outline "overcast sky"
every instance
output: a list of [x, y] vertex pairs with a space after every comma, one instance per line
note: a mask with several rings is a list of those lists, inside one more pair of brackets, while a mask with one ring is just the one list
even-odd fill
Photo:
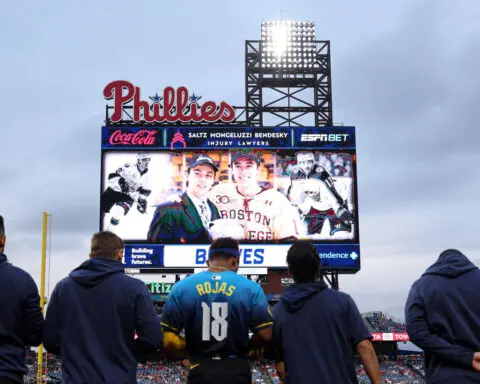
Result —
[[316, 21], [317, 39], [331, 39], [334, 121], [357, 126], [359, 194], [362, 268], [358, 274], [340, 278], [341, 289], [352, 294], [362, 311], [384, 310], [401, 317], [409, 286], [445, 248], [458, 248], [480, 265], [478, 190], [480, 186], [480, 163], [478, 115], [480, 108], [480, 5], [478, 1], [411, 0], [383, 1], [325, 0], [161, 1], [87, 0], [70, 2], [58, 1], [39, 2], [30, 0], [5, 2], [0, 9], [0, 113], [1, 149], [0, 174], [2, 178], [0, 212], [6, 219], [8, 241], [6, 252], [12, 262], [28, 271], [39, 281], [40, 265], [42, 211], [53, 214], [50, 288], [88, 256], [89, 236], [98, 229], [100, 181], [100, 128], [103, 123], [105, 101], [102, 96], [103, 87], [112, 80], [127, 79], [151, 94], [169, 85], [184, 85], [202, 95], [204, 100], [227, 101], [234, 105], [244, 105], [244, 40], [260, 38], [261, 20], [279, 20], [282, 8], [284, 19]]

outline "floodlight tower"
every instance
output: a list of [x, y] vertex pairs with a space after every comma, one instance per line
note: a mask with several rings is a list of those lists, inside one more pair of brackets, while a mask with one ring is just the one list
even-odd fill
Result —
[[330, 45], [330, 41], [317, 41], [315, 35], [315, 24], [311, 22], [289, 21], [268, 21], [261, 24], [261, 40], [247, 40], [245, 48], [246, 116], [248, 126], [319, 126], [332, 125], [332, 99]]

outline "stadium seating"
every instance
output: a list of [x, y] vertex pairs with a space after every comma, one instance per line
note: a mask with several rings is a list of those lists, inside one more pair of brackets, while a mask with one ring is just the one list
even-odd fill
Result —
[[[393, 361], [384, 356], [379, 357], [382, 376], [382, 383], [389, 384], [403, 384], [424, 383], [424, 362], [422, 354], [400, 355], [397, 361]], [[159, 362], [148, 362], [138, 365], [137, 384], [178, 384], [185, 383], [189, 371], [178, 361], [163, 360]], [[382, 312], [369, 312], [362, 315], [369, 329], [373, 332], [405, 332], [405, 324], [389, 315]], [[279, 384], [280, 380], [277, 375], [274, 362], [270, 360], [251, 361], [253, 384]], [[44, 366], [45, 383], [60, 383], [61, 375], [61, 361], [48, 353]], [[24, 383], [32, 384], [36, 383], [37, 357], [35, 351], [28, 351], [26, 360], [29, 370]], [[356, 369], [359, 383], [370, 383], [365, 370], [359, 361], [356, 361]], [[162, 304], [156, 304], [155, 309], [159, 317], [162, 311]]]
[[166, 383], [171, 384], [178, 384], [186, 382], [187, 372], [178, 361], [162, 361], [160, 362], [148, 362], [145, 364], [139, 364], [137, 371], [137, 383], [142, 384]]
[[362, 314], [364, 318], [372, 328], [373, 332], [396, 333], [406, 332], [406, 326], [402, 321], [396, 320], [391, 316], [382, 312], [370, 312]]
[[[395, 362], [384, 356], [380, 356], [379, 358], [383, 384], [412, 384], [425, 383], [424, 378], [424, 370], [423, 355], [402, 355]], [[188, 375], [188, 370], [182, 366], [181, 361], [171, 361], [164, 360], [157, 362], [148, 362], [138, 365], [137, 376], [137, 384], [179, 384], [186, 383], [186, 379]], [[279, 384], [280, 380], [276, 372], [274, 362], [270, 360], [261, 360], [251, 362], [253, 384]], [[44, 361], [44, 382], [51, 384], [60, 383], [61, 377], [61, 361], [52, 355], [48, 354], [46, 361]], [[37, 382], [36, 378], [37, 366], [36, 358], [35, 354], [29, 352], [28, 359], [28, 363], [29, 371], [24, 382], [28, 384], [33, 384]], [[360, 361], [356, 360], [355, 365], [358, 379], [360, 384], [366, 383], [370, 383], [365, 370]]]
[[409, 367], [415, 371], [423, 377], [425, 376], [424, 360], [424, 356], [422, 355], [405, 355], [407, 356], [403, 356], [399, 357], [398, 361], [404, 365]]
[[[382, 379], [382, 384], [420, 384], [425, 383], [424, 376], [417, 371], [404, 364], [404, 361], [400, 360], [394, 361], [390, 360], [386, 357], [379, 357], [381, 375]], [[360, 384], [368, 384], [370, 381], [362, 364], [358, 361], [355, 362], [357, 376]]]

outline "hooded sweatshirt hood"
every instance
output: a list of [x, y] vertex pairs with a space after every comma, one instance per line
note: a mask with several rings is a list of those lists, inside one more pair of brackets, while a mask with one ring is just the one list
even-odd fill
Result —
[[116, 260], [99, 257], [95, 257], [86, 261], [70, 273], [69, 277], [74, 280], [78, 284], [88, 288], [93, 287], [101, 283], [109, 277], [115, 274], [124, 272], [124, 268], [123, 264]]
[[477, 268], [468, 258], [459, 251], [454, 249], [450, 249], [441, 253], [437, 261], [426, 270], [423, 276], [428, 275], [436, 275], [445, 277], [454, 278], [458, 277], [464, 274]]
[[6, 256], [6, 255], [0, 252], [0, 269], [3, 265], [4, 266], [8, 264], [8, 260]]
[[292, 313], [296, 312], [302, 308], [306, 302], [319, 292], [320, 292], [327, 288], [326, 284], [322, 282], [311, 282], [309, 283], [299, 283], [291, 285], [287, 288], [281, 298], [288, 312]]

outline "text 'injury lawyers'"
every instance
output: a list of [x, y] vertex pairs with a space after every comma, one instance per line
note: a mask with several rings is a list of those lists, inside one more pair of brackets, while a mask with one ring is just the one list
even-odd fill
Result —
[[211, 139], [206, 142], [207, 146], [232, 146], [234, 142], [227, 139], [232, 139], [237, 141], [237, 145], [248, 147], [257, 146], [265, 147], [270, 145], [268, 139], [286, 139], [290, 133], [286, 132], [216, 132], [191, 132], [188, 134], [188, 138], [201, 139]]

